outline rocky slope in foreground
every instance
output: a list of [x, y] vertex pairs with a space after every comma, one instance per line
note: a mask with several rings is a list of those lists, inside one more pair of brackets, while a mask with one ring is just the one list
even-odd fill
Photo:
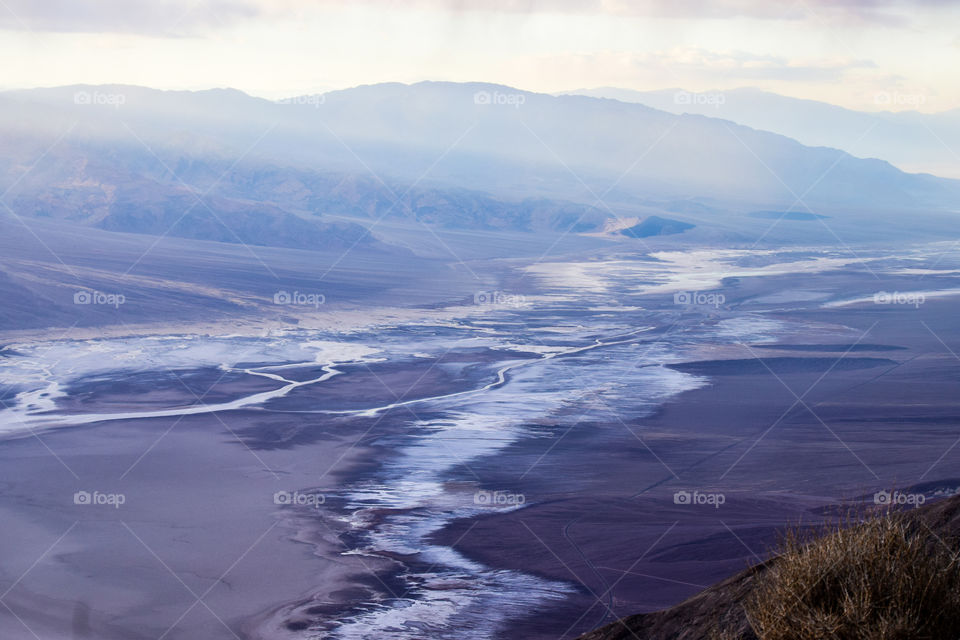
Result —
[[[704, 640], [720, 629], [734, 631], [740, 640], [756, 640], [756, 636], [748, 624], [742, 604], [755, 585], [757, 580], [776, 559], [772, 559], [765, 563], [757, 565], [711, 587], [691, 598], [671, 608], [653, 613], [630, 616], [582, 636], [577, 640]], [[929, 527], [934, 534], [945, 540], [957, 537], [960, 533], [960, 495], [916, 509], [909, 517], [916, 517]]]

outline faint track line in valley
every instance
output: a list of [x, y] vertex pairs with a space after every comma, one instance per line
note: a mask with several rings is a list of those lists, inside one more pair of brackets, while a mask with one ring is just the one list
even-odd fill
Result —
[[[798, 407], [799, 402], [794, 402], [773, 424], [752, 434], [740, 438], [735, 441], [712, 452], [684, 467], [679, 469], [680, 474], [691, 471], [712, 459], [754, 438], [761, 438], [774, 427], [788, 417], [791, 412]], [[866, 337], [869, 332], [878, 323], [874, 323], [868, 331], [837, 360], [832, 367], [825, 372], [801, 397], [802, 399], [819, 384], [846, 355], [850, 353], [857, 344]], [[887, 374], [924, 354], [918, 354], [908, 360], [896, 364], [870, 379], [859, 384], [839, 392], [835, 396], [871, 382]], [[631, 495], [631, 499], [636, 498], [671, 481], [679, 479], [675, 476], [668, 476], [650, 485]], [[722, 480], [732, 469], [732, 466], [721, 476]], [[739, 457], [738, 462], [747, 454], [749, 450]], [[818, 403], [813, 406], [818, 406], [822, 403]]]
[[589, 558], [584, 554], [582, 550], [570, 536], [570, 528], [580, 520], [584, 516], [580, 516], [566, 523], [562, 529], [562, 535], [565, 539], [574, 549], [584, 562], [597, 577], [604, 589], [603, 593], [608, 599], [607, 606], [607, 610], [602, 612], [601, 619], [597, 622], [597, 626], [602, 625], [613, 611], [614, 602], [612, 590], [609, 584]]
[[153, 558], [176, 579], [195, 600], [183, 613], [180, 617], [159, 636], [158, 640], [163, 640], [199, 603], [228, 631], [238, 640], [242, 639], [207, 603], [205, 599], [219, 584], [224, 583], [226, 577], [280, 522], [274, 522], [237, 558], [230, 565], [205, 591], [199, 595], [169, 566], [130, 526], [127, 522], [120, 520], [123, 526], [140, 545], [144, 547]]
[[[577, 581], [596, 601], [584, 614], [559, 637], [562, 638], [585, 617], [588, 612], [598, 603], [616, 618], [615, 614], [602, 599], [580, 577], [555, 551], [522, 520], [521, 523], [528, 531]], [[628, 628], [627, 629], [636, 640], [641, 640], [633, 631]]]
[[[622, 572], [620, 576], [607, 588], [613, 603], [613, 591], [622, 580], [679, 524], [679, 520], [673, 522], [630, 566], [627, 570]], [[606, 608], [608, 612], [615, 620], [614, 624], [619, 623], [631, 636], [637, 640], [641, 640], [631, 628], [622, 622], [622, 619], [616, 616], [615, 612], [599, 597], [593, 594], [597, 602], [592, 605], [575, 620], [560, 637], [562, 639], [582, 621], [597, 603]], [[589, 589], [584, 583], [584, 587], [589, 591]], [[606, 591], [605, 593], [601, 595], [607, 595]]]
[[[879, 475], [874, 472], [872, 468], [864, 462], [856, 452], [828, 425], [820, 417], [803, 399], [808, 395], [812, 388], [805, 392], [803, 397], [797, 395], [790, 386], [786, 384], [766, 363], [762, 358], [757, 358], [764, 366], [796, 399], [798, 404], [802, 405], [805, 409], [847, 449], [861, 464], [876, 480], [880, 480]], [[827, 372], [828, 374], [844, 356], [842, 356]], [[819, 382], [827, 374], [825, 373], [813, 386], [816, 386]], [[865, 333], [869, 333], [870, 329]], [[876, 325], [876, 322], [871, 328]]]
[[15, 617], [34, 638], [40, 640], [40, 638], [33, 630], [4, 600], [26, 577], [30, 573], [34, 570], [41, 561], [48, 556], [53, 549], [60, 544], [77, 525], [81, 521], [77, 520], [72, 523], [59, 537], [38, 556], [31, 564], [0, 596], [0, 604]]
[[[960, 437], [958, 437], [942, 454], [937, 460], [933, 462], [927, 470], [921, 475], [919, 480], [923, 480], [956, 446], [960, 443]], [[942, 338], [927, 325], [927, 323], [921, 320], [920, 322], [935, 339], [956, 359], [960, 362], [960, 356], [944, 342]]]
[[875, 328], [879, 321], [875, 321], [852, 345], [822, 374], [807, 389], [802, 395], [797, 395], [790, 386], [767, 365], [765, 360], [746, 344], [742, 342], [738, 343], [749, 352], [751, 356], [763, 365], [767, 370], [795, 399], [788, 409], [772, 424], [762, 432], [751, 446], [721, 475], [720, 480], [724, 479], [763, 439], [771, 431], [785, 419], [794, 408], [801, 405], [812, 415], [845, 446], [850, 453], [874, 476], [879, 479], [876, 473], [859, 458], [841, 438], [828, 426], [819, 417], [804, 401], [804, 400], [837, 365], [864, 340], [869, 333]]
[[842, 395], [859, 388], [867, 385], [891, 373], [895, 370], [926, 354], [921, 352], [906, 360], [897, 363], [875, 376], [867, 380], [838, 391], [826, 397], [812, 406], [819, 407], [828, 399]]
[[623, 574], [656, 580], [687, 586], [695, 587], [701, 589], [707, 589], [711, 585], [705, 585], [667, 578], [650, 574], [641, 573], [633, 571], [628, 571], [611, 567], [601, 566], [597, 568]]
[[[706, 455], [694, 462], [679, 470], [679, 474], [682, 474], [691, 471], [700, 466], [704, 463], [749, 440], [750, 436], [745, 436], [732, 443]], [[668, 476], [644, 488], [630, 496], [631, 499], [636, 498], [666, 483], [680, 479], [679, 475]]]

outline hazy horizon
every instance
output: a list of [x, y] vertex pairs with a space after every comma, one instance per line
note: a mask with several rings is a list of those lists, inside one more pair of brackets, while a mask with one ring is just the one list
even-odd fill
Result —
[[[921, 105], [900, 105], [885, 101], [888, 95], [895, 101], [897, 94], [881, 93], [882, 100], [858, 108], [846, 106], [824, 100], [746, 85], [722, 89], [710, 88], [695, 91], [683, 86], [666, 86], [644, 89], [607, 85], [575, 87], [551, 91], [544, 91], [489, 80], [457, 80], [425, 79], [415, 81], [385, 80], [380, 82], [362, 83], [304, 91], [291, 90], [286, 93], [271, 94], [246, 90], [239, 87], [212, 84], [204, 86], [182, 87], [165, 87], [143, 84], [112, 82], [17, 86], [0, 86], [0, 92], [66, 88], [73, 86], [129, 86], [160, 91], [185, 92], [198, 92], [218, 90], [234, 90], [255, 98], [277, 101], [304, 96], [319, 95], [369, 86], [398, 84], [409, 86], [424, 83], [477, 84], [502, 86], [526, 92], [553, 96], [578, 95], [585, 92], [609, 90], [635, 92], [639, 94], [665, 92], [679, 92], [707, 96], [746, 91], [755, 91], [792, 99], [810, 101], [864, 113], [875, 113], [924, 112]], [[960, 105], [954, 107], [928, 112], [932, 115], [960, 109]]]
[[[134, 84], [166, 89], [195, 89], [227, 85], [261, 97], [274, 98], [391, 81], [484, 81], [548, 93], [609, 86], [643, 91], [677, 87], [696, 92], [721, 91], [747, 86], [799, 98], [817, 100], [857, 110], [910, 110], [937, 112], [960, 107], [960, 89], [948, 73], [960, 57], [960, 40], [951, 28], [960, 9], [943, 2], [880, 0], [831, 3], [820, 0], [773, 6], [752, 0], [733, 0], [680, 7], [658, 0], [627, 3], [572, 0], [550, 6], [543, 2], [503, 0], [478, 8], [443, 0], [338, 2], [231, 0], [211, 3], [165, 0], [148, 5], [84, 0], [51, 11], [41, 3], [9, 0], [0, 9], [0, 55], [30, 63], [9, 65], [4, 88], [90, 84]], [[878, 106], [876, 95], [887, 94], [903, 98]]]

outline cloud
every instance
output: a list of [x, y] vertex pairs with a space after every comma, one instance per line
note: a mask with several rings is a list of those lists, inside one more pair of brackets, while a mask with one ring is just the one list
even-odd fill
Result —
[[[747, 18], [778, 20], [804, 20], [821, 22], [907, 24], [916, 12], [929, 9], [947, 8], [956, 3], [951, 0], [798, 0], [794, 2], [777, 2], [773, 0], [302, 0], [284, 0], [288, 4], [323, 6], [343, 6], [365, 4], [396, 8], [430, 8], [461, 12], [473, 11], [531, 13], [561, 13], [659, 17], [689, 20]], [[270, 4], [274, 0], [261, 0]]]
[[780, 3], [767, 0], [689, 0], [685, 2], [676, 2], [669, 0], [598, 0], [598, 4], [607, 5], [609, 10], [620, 13], [689, 19], [716, 19], [749, 18], [773, 20], [804, 20], [855, 23], [875, 23], [896, 24], [907, 23], [911, 12], [921, 9], [948, 6], [948, 0], [803, 0]]
[[242, 0], [1, 0], [0, 5], [0, 29], [40, 32], [109, 33], [126, 33], [167, 36], [188, 35], [224, 26], [260, 15], [263, 9], [255, 3]]
[[878, 68], [872, 60], [842, 58], [793, 59], [772, 55], [759, 55], [740, 51], [718, 52], [694, 48], [679, 48], [673, 50], [641, 53], [631, 52], [597, 52], [546, 57], [527, 61], [529, 66], [552, 66], [566, 69], [572, 75], [579, 73], [586, 78], [600, 70], [611, 77], [609, 81], [629, 86], [641, 79], [649, 79], [652, 84], [664, 86], [695, 86], [719, 88], [718, 84], [726, 85], [770, 81], [794, 83], [831, 83], [842, 79], [851, 71]]
[[539, 90], [550, 92], [565, 91], [580, 87], [614, 87], [639, 90], [653, 90], [673, 88], [697, 92], [725, 91], [745, 87], [750, 87], [782, 94], [821, 100], [828, 102], [863, 105], [863, 100], [892, 85], [874, 82], [882, 69], [872, 61], [837, 57], [799, 58], [756, 55], [739, 51], [727, 52], [708, 51], [694, 48], [680, 48], [646, 53], [622, 51], [610, 51], [518, 56], [509, 59], [506, 64], [513, 72], [509, 84], [529, 87], [529, 78], [537, 78]]
[[362, 5], [395, 9], [433, 9], [456, 13], [471, 12], [588, 14], [671, 18], [685, 20], [748, 18], [776, 20], [799, 20], [853, 23], [909, 24], [912, 14], [918, 11], [951, 6], [951, 0], [802, 0], [793, 3], [779, 3], [767, 0], [406, 0], [1, 0], [0, 5], [0, 29], [59, 32], [128, 33], [168, 36], [187, 35], [227, 26], [245, 20], [295, 16], [304, 11], [320, 9], [340, 9]]

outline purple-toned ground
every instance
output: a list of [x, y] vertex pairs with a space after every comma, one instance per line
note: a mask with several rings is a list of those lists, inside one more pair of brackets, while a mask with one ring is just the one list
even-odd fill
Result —
[[[0, 598], [0, 632], [6, 637], [89, 638], [570, 638], [620, 616], [668, 607], [765, 556], [784, 524], [817, 522], [829, 508], [898, 487], [932, 500], [959, 487], [960, 374], [960, 297], [929, 297], [921, 306], [843, 302], [877, 292], [946, 289], [955, 284], [946, 266], [925, 281], [890, 257], [870, 263], [880, 280], [852, 259], [800, 274], [766, 269], [777, 257], [761, 253], [712, 274], [726, 300], [708, 307], [674, 303], [674, 294], [708, 259], [693, 255], [689, 274], [676, 256], [657, 261], [585, 263], [561, 274], [534, 275], [539, 288], [521, 305], [477, 308], [456, 318], [424, 309], [422, 321], [336, 332], [303, 329], [260, 337], [126, 339], [91, 344], [23, 345], [3, 362], [7, 397], [37, 403], [0, 416], [6, 437], [0, 444], [0, 549]], [[85, 491], [93, 501], [121, 495], [123, 504], [76, 502]], [[70, 383], [44, 387], [56, 375]]]

